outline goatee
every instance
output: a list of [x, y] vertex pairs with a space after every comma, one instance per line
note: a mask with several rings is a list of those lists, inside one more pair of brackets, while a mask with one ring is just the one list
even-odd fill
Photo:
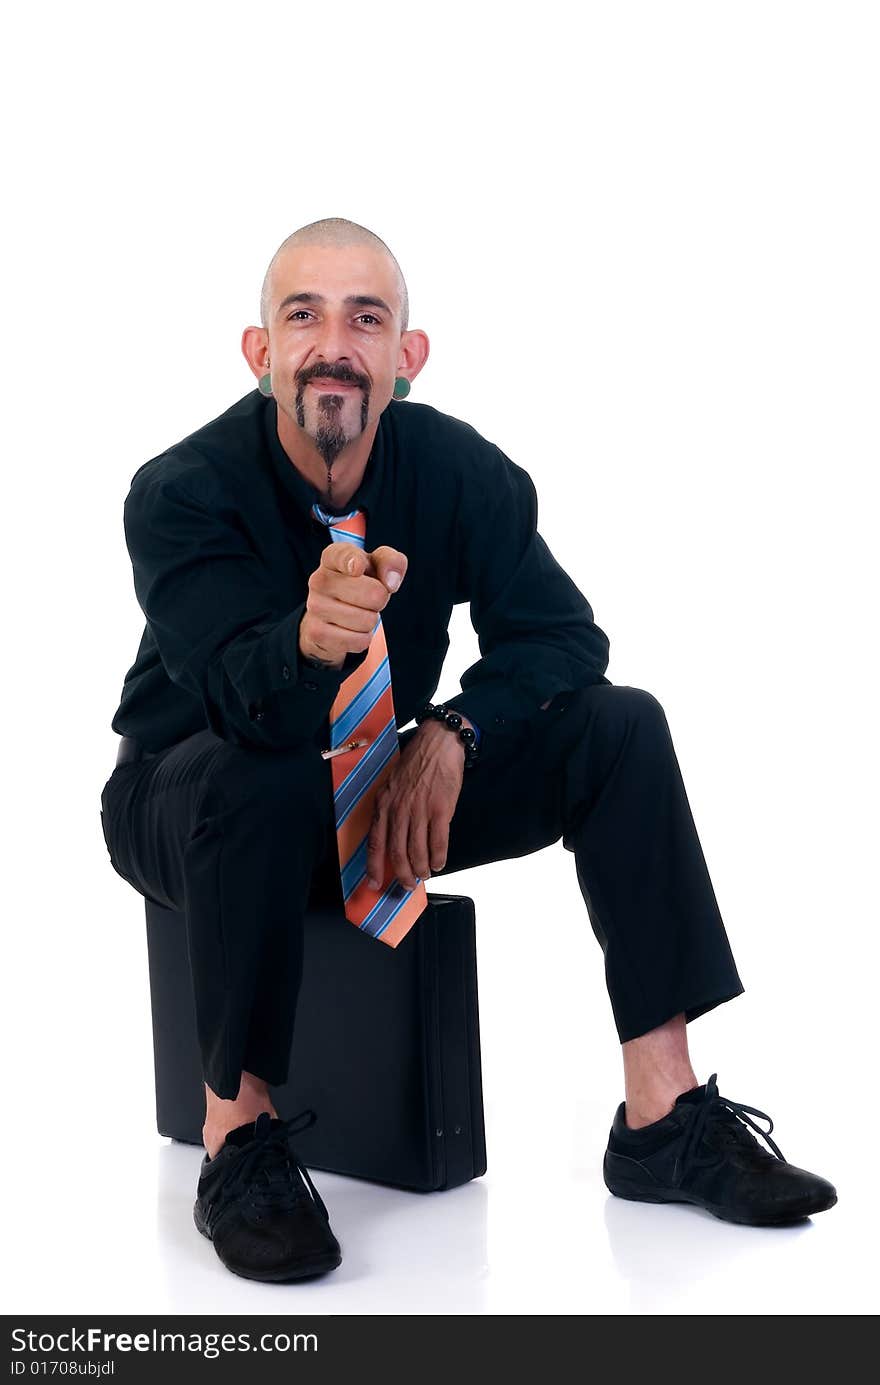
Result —
[[328, 425], [320, 425], [314, 439], [316, 447], [323, 459], [328, 471], [345, 446], [348, 440], [342, 429]]
[[[347, 436], [341, 421], [343, 407], [346, 401], [345, 396], [329, 392], [321, 392], [318, 403], [318, 423], [312, 439], [328, 470], [328, 485], [330, 468], [345, 447], [352, 439]], [[305, 405], [304, 394], [306, 385], [319, 374], [329, 379], [337, 379], [357, 385], [362, 393], [360, 408], [360, 431], [365, 432], [368, 423], [370, 388], [369, 380], [340, 362], [332, 365], [316, 365], [309, 370], [298, 374], [296, 378], [297, 389], [294, 404], [297, 422], [301, 428], [306, 429]]]
[[340, 395], [326, 395], [321, 397], [321, 420], [318, 425], [314, 439], [315, 445], [329, 470], [349, 440], [339, 419], [340, 412], [343, 401]]

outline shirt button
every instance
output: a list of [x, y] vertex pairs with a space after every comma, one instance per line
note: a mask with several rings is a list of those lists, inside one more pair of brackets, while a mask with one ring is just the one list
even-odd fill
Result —
[[282, 675], [285, 680], [289, 680], [290, 676], [290, 670], [288, 666], [284, 666], [282, 670]]
[[257, 722], [261, 722], [264, 718], [264, 714], [261, 710], [255, 713], [253, 720]]
[[317, 684], [312, 681], [306, 681], [303, 683], [303, 687], [308, 690], [317, 690]]
[[495, 716], [494, 721], [495, 719], [495, 724], [500, 725], [504, 725], [504, 717], [500, 714]]

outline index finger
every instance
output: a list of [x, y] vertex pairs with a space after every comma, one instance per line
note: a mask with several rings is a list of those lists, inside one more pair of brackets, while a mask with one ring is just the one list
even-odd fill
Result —
[[363, 549], [355, 543], [346, 541], [332, 541], [322, 549], [321, 558], [321, 565], [330, 570], [348, 575], [359, 576], [365, 572], [369, 564], [369, 560]]
[[[331, 574], [327, 579], [331, 596], [350, 605], [375, 612], [381, 611], [390, 599], [390, 593], [383, 583], [370, 574], [372, 566], [368, 555], [356, 545], [341, 541], [329, 545], [322, 551], [322, 566], [324, 572]], [[345, 549], [343, 554], [337, 557], [334, 550]], [[353, 565], [354, 572], [349, 571], [349, 564]], [[323, 554], [331, 555], [325, 561]]]
[[388, 821], [387, 814], [377, 799], [374, 808], [374, 814], [368, 839], [367, 858], [367, 880], [370, 887], [378, 892], [381, 888], [384, 881], [387, 832]]

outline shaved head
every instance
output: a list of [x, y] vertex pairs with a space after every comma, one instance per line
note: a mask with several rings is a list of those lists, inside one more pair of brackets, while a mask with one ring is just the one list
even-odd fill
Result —
[[268, 330], [272, 313], [274, 269], [279, 259], [289, 250], [295, 247], [324, 246], [343, 248], [350, 246], [364, 246], [384, 252], [392, 263], [398, 288], [400, 303], [400, 331], [405, 332], [408, 326], [408, 294], [404, 278], [396, 259], [386, 244], [376, 235], [365, 227], [343, 218], [326, 218], [301, 227], [286, 238], [275, 252], [265, 274], [260, 299], [260, 315], [263, 328]]

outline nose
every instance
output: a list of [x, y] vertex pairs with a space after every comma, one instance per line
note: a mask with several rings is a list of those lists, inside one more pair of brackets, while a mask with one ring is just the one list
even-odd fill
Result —
[[328, 363], [342, 362], [351, 366], [350, 358], [348, 353], [350, 345], [346, 325], [328, 313], [322, 324], [316, 343], [316, 356], [318, 360]]

